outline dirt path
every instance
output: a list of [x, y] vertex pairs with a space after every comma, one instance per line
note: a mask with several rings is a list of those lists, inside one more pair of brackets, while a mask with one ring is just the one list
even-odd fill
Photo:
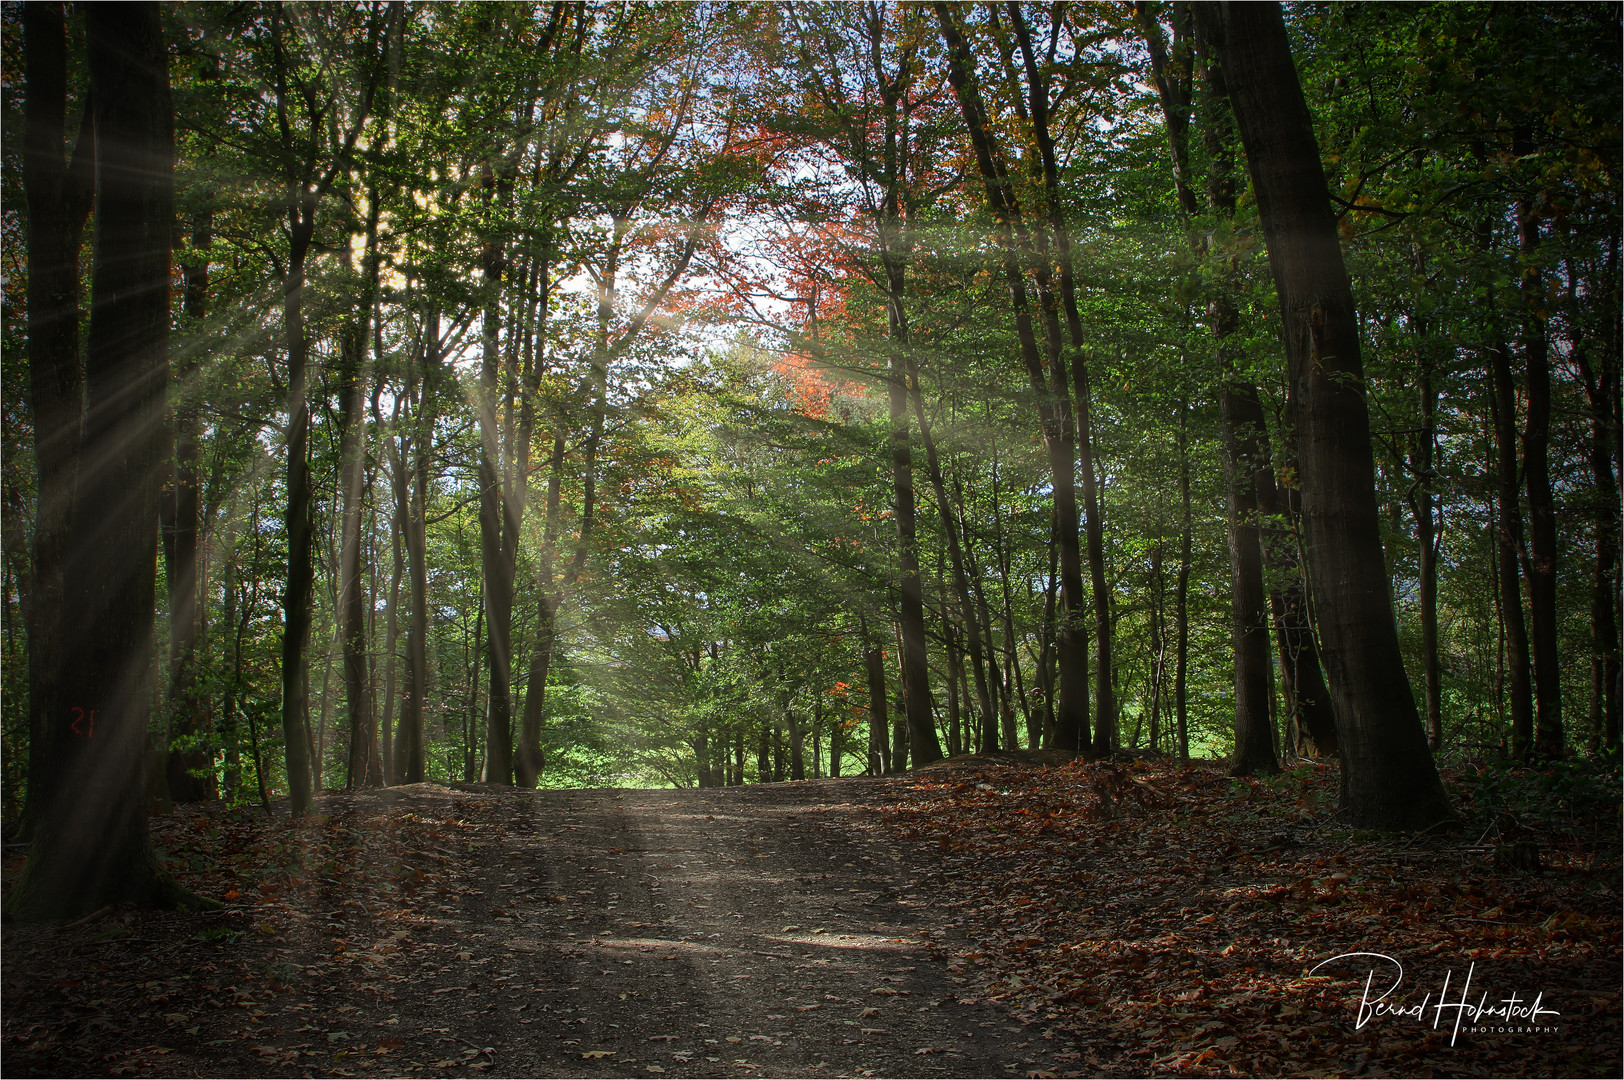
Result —
[[[521, 793], [424, 785], [325, 801], [330, 838], [308, 838], [281, 893], [275, 878], [204, 926], [174, 915], [125, 913], [67, 931], [8, 928], [5, 954], [6, 1070], [10, 1075], [106, 1072], [177, 1075], [492, 1072], [499, 1075], [600, 1076], [1020, 1076], [1043, 1068], [1052, 1046], [997, 1005], [976, 999], [946, 957], [954, 944], [917, 888], [908, 852], [857, 809], [872, 781], [845, 780], [702, 791], [610, 790]], [[138, 996], [128, 1011], [108, 1009], [125, 993]]]

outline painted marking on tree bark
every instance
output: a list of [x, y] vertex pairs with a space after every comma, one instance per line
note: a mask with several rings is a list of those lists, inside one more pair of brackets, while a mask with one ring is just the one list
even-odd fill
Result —
[[[73, 733], [89, 738], [93, 738], [96, 709], [87, 711], [81, 707], [75, 706], [70, 711], [75, 715], [70, 725]], [[80, 727], [88, 718], [88, 724], [85, 728]]]

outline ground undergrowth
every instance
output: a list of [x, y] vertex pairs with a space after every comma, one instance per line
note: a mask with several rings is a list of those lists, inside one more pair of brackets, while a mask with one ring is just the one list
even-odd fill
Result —
[[1620, 889], [1618, 776], [1578, 763], [1533, 770], [1456, 766], [1445, 777], [1464, 821], [1454, 829], [1418, 836], [1347, 830], [1335, 823], [1336, 770], [1310, 765], [1269, 780], [1229, 778], [1218, 767], [1149, 763], [1036, 766], [1012, 757], [950, 762], [904, 781], [898, 799], [875, 809], [884, 826], [936, 856], [927, 872], [947, 929], [970, 928], [983, 944], [948, 957], [954, 968], [975, 975], [987, 993], [1082, 1045], [1073, 1067], [1082, 1072], [1201, 1075], [1614, 1076], [1620, 1069]]
[[[10, 1075], [942, 1075], [1327, 1075], [1618, 1076], [1620, 1069], [1620, 837], [1617, 775], [1576, 763], [1540, 770], [1452, 767], [1445, 777], [1464, 824], [1418, 837], [1350, 831], [1335, 822], [1336, 771], [1311, 765], [1269, 780], [1233, 779], [1211, 764], [1061, 762], [1056, 756], [1004, 755], [958, 759], [902, 776], [691, 792], [529, 793], [431, 786], [324, 798], [319, 815], [298, 825], [255, 808], [188, 807], [153, 820], [155, 842], [180, 883], [225, 905], [205, 915], [108, 910], [64, 926], [5, 927], [3, 1064]], [[8, 847], [4, 883], [14, 882], [23, 851]]]

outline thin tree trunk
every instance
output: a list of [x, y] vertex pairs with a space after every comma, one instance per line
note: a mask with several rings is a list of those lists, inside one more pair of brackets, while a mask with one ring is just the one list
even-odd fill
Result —
[[951, 574], [951, 587], [960, 611], [975, 684], [979, 713], [985, 725], [996, 724], [996, 712], [989, 688], [984, 662], [983, 632], [971, 594], [966, 571], [966, 554], [960, 540], [959, 523], [946, 485], [937, 450], [924, 409], [923, 398], [916, 365], [911, 354], [905, 348], [902, 353], [905, 364], [909, 396], [926, 453], [927, 471], [937, 503], [938, 513], [946, 538]]
[[1175, 609], [1176, 629], [1174, 695], [1176, 752], [1179, 762], [1189, 761], [1189, 737], [1187, 717], [1187, 688], [1189, 627], [1188, 612], [1188, 592], [1192, 553], [1192, 537], [1193, 531], [1190, 490], [1190, 465], [1187, 429], [1188, 400], [1180, 399], [1178, 443], [1180, 460], [1179, 479], [1181, 506], [1181, 520], [1179, 566], [1175, 580]]
[[1152, 752], [1160, 751], [1161, 717], [1164, 665], [1166, 651], [1164, 602], [1165, 588], [1163, 569], [1163, 539], [1161, 523], [1159, 519], [1156, 541], [1152, 549], [1149, 588], [1151, 668], [1148, 743]]
[[[1270, 654], [1268, 601], [1263, 582], [1261, 545], [1257, 523], [1256, 490], [1252, 474], [1257, 467], [1263, 413], [1250, 386], [1230, 384], [1220, 389], [1220, 407], [1229, 507], [1232, 643], [1234, 658], [1235, 756], [1229, 773], [1237, 776], [1270, 775], [1279, 771], [1270, 706], [1273, 693], [1272, 662]], [[1222, 344], [1230, 330], [1214, 331]]]
[[[197, 384], [203, 350], [200, 342], [193, 342], [176, 357], [176, 398], [172, 410], [173, 436], [173, 474], [161, 514], [164, 519], [164, 551], [168, 588], [170, 625], [168, 707], [171, 742], [209, 736], [205, 704], [197, 690], [197, 650], [204, 607], [203, 581], [198, 560], [199, 511], [197, 459], [198, 455], [200, 389]], [[188, 327], [197, 335], [206, 316], [209, 285], [208, 253], [212, 240], [212, 212], [203, 210], [194, 215], [191, 232], [192, 259], [182, 268], [183, 309]], [[197, 745], [182, 751], [171, 746], [166, 756], [166, 780], [171, 799], [177, 802], [201, 802], [215, 797], [211, 748]]]
[[379, 266], [377, 239], [378, 200], [375, 188], [369, 192], [366, 232], [366, 282], [349, 324], [343, 328], [340, 346], [340, 481], [342, 492], [338, 607], [348, 725], [347, 789], [382, 786], [375, 705], [367, 648], [367, 603], [362, 584], [364, 506], [366, 499], [367, 407], [363, 370]]
[[[399, 644], [401, 586], [405, 564], [403, 535], [406, 526], [407, 504], [401, 497], [405, 483], [404, 468], [395, 434], [390, 434], [385, 443], [390, 473], [391, 490], [395, 497], [389, 530], [392, 558], [385, 624], [383, 691], [379, 719], [381, 768], [384, 785], [396, 783], [398, 778], [395, 760], [394, 731], [394, 714], [397, 706], [396, 693], [397, 651]], [[390, 428], [391, 432], [400, 425], [402, 415], [401, 403], [406, 394], [404, 390], [395, 399]], [[376, 395], [373, 400], [374, 425], [381, 432], [385, 431]], [[378, 360], [382, 360], [381, 339]]]
[[[497, 404], [503, 367], [501, 353], [501, 286], [506, 264], [505, 249], [499, 238], [491, 237], [484, 243], [482, 266], [485, 297], [481, 338], [481, 363], [477, 399], [480, 440], [478, 514], [487, 616], [485, 621], [489, 660], [489, 685], [484, 767], [480, 778], [487, 782], [512, 785], [514, 748], [511, 699], [511, 656], [512, 568], [505, 559], [508, 516], [501, 433], [498, 427]], [[484, 186], [487, 208], [499, 199], [504, 206], [507, 185], [500, 182], [487, 169]]]
[[[401, 440], [402, 476], [396, 499], [405, 519], [404, 537], [407, 554], [411, 617], [408, 630], [407, 659], [407, 683], [397, 737], [396, 768], [400, 783], [422, 783], [426, 774], [424, 718], [428, 688], [427, 637], [428, 621], [426, 523], [430, 465], [435, 424], [435, 399], [441, 356], [439, 310], [433, 310], [427, 318], [419, 355], [422, 361], [412, 435]], [[406, 490], [406, 467], [410, 467], [410, 490]]]
[[1611, 751], [1619, 746], [1621, 692], [1620, 641], [1615, 606], [1618, 601], [1618, 583], [1620, 495], [1612, 455], [1618, 444], [1616, 414], [1619, 389], [1619, 365], [1616, 351], [1610, 345], [1604, 353], [1599, 379], [1593, 374], [1584, 348], [1574, 348], [1574, 355], [1586, 384], [1591, 411], [1591, 434], [1588, 456], [1599, 497], [1594, 534], [1595, 557], [1592, 572], [1591, 626], [1592, 666], [1589, 717], [1593, 740]]
[[1441, 677], [1438, 649], [1438, 616], [1437, 612], [1439, 535], [1433, 490], [1435, 473], [1437, 390], [1433, 375], [1430, 346], [1426, 340], [1427, 326], [1424, 320], [1417, 320], [1417, 337], [1426, 353], [1422, 360], [1419, 381], [1421, 424], [1414, 446], [1412, 465], [1417, 484], [1414, 508], [1417, 526], [1418, 566], [1426, 727], [1430, 749], [1437, 753], [1443, 745]]
[[[1535, 709], [1534, 755], [1543, 760], [1561, 759], [1564, 739], [1561, 712], [1561, 674], [1558, 650], [1559, 618], [1557, 607], [1557, 546], [1556, 511], [1549, 470], [1549, 450], [1551, 415], [1551, 382], [1548, 343], [1544, 316], [1546, 284], [1537, 262], [1540, 237], [1538, 218], [1531, 200], [1523, 199], [1517, 202], [1516, 214], [1523, 265], [1521, 288], [1523, 302], [1522, 345], [1526, 368], [1527, 409], [1522, 440], [1522, 468], [1528, 497], [1530, 546], [1528, 572]], [[1514, 145], [1513, 153], [1533, 153], [1532, 145]]]
[[[1531, 679], [1530, 646], [1519, 580], [1519, 559], [1523, 545], [1522, 516], [1517, 482], [1516, 429], [1516, 392], [1506, 347], [1498, 339], [1485, 351], [1491, 386], [1491, 415], [1495, 436], [1494, 444], [1498, 521], [1496, 559], [1501, 615], [1506, 641], [1506, 678], [1511, 718], [1510, 756], [1521, 761], [1533, 754], [1534, 722]], [[1480, 225], [1480, 237], [1486, 233]]]
[[994, 219], [1023, 362], [1036, 400], [1053, 482], [1054, 525], [1061, 570], [1061, 616], [1056, 637], [1061, 685], [1055, 708], [1058, 746], [1078, 751], [1087, 747], [1087, 669], [1078, 647], [1078, 625], [1083, 613], [1082, 559], [1077, 534], [1076, 449], [1063, 360], [1051, 347], [1051, 372], [1046, 374], [1034, 331], [1031, 306], [1020, 255], [1026, 236], [1026, 224], [995, 147], [969, 49], [958, 26], [955, 7], [939, 2], [933, 5], [948, 52], [949, 77], [966, 124]]
[[866, 642], [864, 658], [869, 701], [869, 774], [875, 776], [891, 773], [888, 733], [887, 702], [883, 651], [879, 646], [869, 642], [867, 626], [860, 622], [862, 639]]

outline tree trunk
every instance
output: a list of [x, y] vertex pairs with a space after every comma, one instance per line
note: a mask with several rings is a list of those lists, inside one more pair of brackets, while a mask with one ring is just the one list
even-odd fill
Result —
[[347, 789], [383, 786], [374, 696], [367, 650], [367, 602], [362, 583], [364, 505], [366, 493], [366, 388], [362, 377], [379, 264], [377, 242], [378, 193], [372, 189], [368, 200], [366, 285], [340, 341], [340, 481], [342, 492], [338, 607], [348, 723]]
[[[1273, 695], [1272, 660], [1270, 653], [1268, 601], [1263, 582], [1261, 545], [1257, 520], [1256, 491], [1252, 473], [1258, 468], [1260, 442], [1258, 435], [1264, 420], [1254, 389], [1231, 378], [1220, 389], [1220, 407], [1229, 509], [1232, 644], [1234, 657], [1235, 755], [1229, 774], [1237, 776], [1271, 775], [1279, 771], [1270, 707]], [[1222, 348], [1234, 321], [1230, 311], [1226, 330], [1214, 330]], [[1232, 375], [1231, 363], [1221, 364]]]
[[1496, 486], [1498, 518], [1496, 558], [1500, 610], [1505, 637], [1507, 691], [1511, 718], [1510, 757], [1525, 761], [1533, 752], [1534, 725], [1529, 641], [1519, 580], [1519, 559], [1523, 545], [1522, 518], [1517, 481], [1516, 432], [1516, 389], [1511, 372], [1508, 351], [1498, 339], [1486, 352], [1491, 386], [1491, 416], [1495, 434]]
[[[917, 367], [910, 352], [905, 347], [902, 353], [906, 370], [908, 394], [926, 453], [927, 469], [947, 543], [953, 594], [960, 611], [976, 689], [980, 717], [985, 725], [996, 724], [996, 713], [989, 688], [984, 662], [983, 634], [967, 577], [965, 545], [961, 546], [959, 525], [946, 484], [936, 446], [925, 412]], [[901, 296], [894, 301], [900, 305]]]
[[[1563, 756], [1563, 732], [1561, 714], [1561, 676], [1558, 644], [1556, 511], [1550, 476], [1548, 455], [1551, 419], [1551, 379], [1544, 311], [1546, 305], [1544, 277], [1535, 262], [1540, 239], [1538, 219], [1532, 202], [1524, 198], [1515, 206], [1523, 264], [1521, 290], [1523, 302], [1522, 343], [1526, 368], [1527, 411], [1522, 441], [1522, 465], [1528, 499], [1530, 552], [1528, 571], [1535, 709], [1534, 755], [1543, 760], [1557, 760]], [[1532, 146], [1515, 144], [1513, 152], [1532, 153]]]
[[[408, 629], [407, 658], [407, 682], [396, 741], [396, 772], [401, 783], [419, 783], [425, 779], [426, 743], [423, 722], [428, 686], [427, 638], [428, 620], [426, 526], [429, 473], [435, 425], [435, 403], [441, 356], [439, 312], [435, 310], [428, 315], [419, 354], [422, 362], [411, 438], [402, 438], [402, 472], [397, 489], [397, 505], [405, 519], [404, 537], [407, 555], [411, 618]], [[408, 491], [406, 469], [410, 470]]]
[[[864, 657], [869, 699], [869, 774], [876, 776], [891, 773], [889, 746], [886, 689], [883, 651], [877, 646], [871, 645], [865, 649]], [[863, 629], [863, 638], [867, 640], [866, 625]]]
[[1220, 58], [1249, 165], [1280, 305], [1289, 365], [1303, 492], [1305, 539], [1343, 759], [1342, 817], [1355, 826], [1416, 829], [1454, 818], [1427, 747], [1399, 647], [1374, 495], [1372, 453], [1356, 315], [1310, 116], [1295, 72], [1281, 9], [1276, 4], [1226, 4], [1195, 7], [1201, 34]]
[[1003, 271], [1015, 317], [1021, 355], [1038, 409], [1053, 481], [1054, 527], [1060, 562], [1061, 613], [1056, 634], [1060, 685], [1056, 710], [1056, 742], [1061, 749], [1080, 750], [1087, 748], [1087, 668], [1079, 646], [1079, 626], [1084, 608], [1076, 494], [1076, 445], [1062, 358], [1055, 352], [1050, 357], [1051, 371], [1046, 373], [1033, 328], [1031, 305], [1021, 262], [1027, 227], [993, 140], [971, 57], [952, 5], [937, 2], [934, 7], [949, 56], [949, 77], [969, 133], [1002, 253]]
[[[1073, 352], [1070, 364], [1074, 399], [1072, 417], [1082, 496], [1095, 637], [1094, 730], [1089, 754], [1097, 759], [1109, 756], [1118, 743], [1114, 678], [1113, 627], [1104, 559], [1102, 517], [1094, 459], [1090, 380], [1084, 334], [1077, 302], [1072, 252], [1055, 147], [1049, 128], [1049, 88], [1039, 67], [1023, 9], [1012, 1], [1005, 6], [1018, 40], [1028, 80], [1030, 119], [1038, 155], [1037, 178], [1041, 180], [1047, 227], [1052, 236], [1058, 263], [1059, 298]], [[1065, 413], [1067, 389], [1042, 224], [1034, 222], [1033, 234], [1036, 263], [1034, 267], [1050, 350], [1049, 362], [1054, 392]], [[1058, 33], [1059, 25], [1055, 21], [1052, 32]]]
[[[1278, 648], [1295, 750], [1314, 756], [1336, 757], [1340, 754], [1335, 717], [1325, 683], [1309, 612], [1309, 600], [1302, 576], [1296, 533], [1300, 515], [1300, 495], [1292, 485], [1277, 485], [1272, 472], [1262, 470], [1256, 475], [1259, 509], [1264, 517], [1284, 524], [1270, 527], [1274, 535], [1264, 534], [1264, 553], [1274, 573], [1286, 582], [1270, 594]], [[1282, 453], [1284, 473], [1297, 472], [1288, 441]]]
[[[98, 142], [95, 169], [96, 204], [92, 296], [85, 365], [85, 411], [72, 520], [85, 526], [75, 530], [64, 568], [66, 610], [75, 616], [67, 650], [51, 776], [29, 859], [5, 906], [9, 919], [60, 919], [121, 902], [190, 906], [199, 904], [159, 871], [147, 832], [146, 746], [154, 667], [157, 545], [170, 313], [173, 129], [160, 7], [155, 3], [90, 6], [86, 13], [90, 91]], [[35, 23], [48, 38], [58, 24], [48, 11]]]
[[[504, 479], [502, 439], [496, 414], [502, 368], [500, 349], [500, 293], [505, 264], [504, 248], [498, 239], [486, 240], [483, 255], [483, 282], [486, 295], [481, 338], [482, 359], [478, 389], [477, 410], [480, 439], [478, 515], [487, 612], [486, 631], [489, 660], [489, 686], [483, 781], [506, 785], [512, 785], [514, 748], [511, 699], [511, 627], [513, 568], [505, 559], [508, 511]], [[487, 195], [494, 195], [496, 181], [487, 173]]]
[[[199, 501], [197, 460], [198, 456], [200, 389], [197, 385], [203, 352], [201, 340], [193, 340], [176, 356], [175, 402], [172, 409], [173, 439], [173, 472], [162, 513], [164, 520], [164, 554], [168, 588], [170, 628], [168, 706], [170, 739], [196, 740], [209, 736], [205, 702], [197, 688], [197, 650], [204, 607], [203, 583], [198, 561]], [[189, 329], [197, 335], [206, 317], [209, 283], [208, 253], [212, 239], [212, 213], [206, 209], [194, 216], [191, 239], [192, 258], [182, 269], [184, 315]], [[215, 797], [211, 747], [194, 745], [182, 750], [170, 746], [166, 756], [166, 778], [171, 800], [184, 803], [203, 801]]]
[[23, 175], [28, 222], [26, 315], [28, 340], [29, 398], [37, 480], [35, 522], [29, 551], [34, 581], [26, 604], [28, 668], [28, 785], [19, 832], [25, 839], [32, 836], [54, 785], [54, 759], [72, 750], [60, 720], [68, 708], [65, 665], [71, 625], [61, 619], [67, 608], [64, 569], [69, 547], [84, 394], [80, 363], [80, 246], [92, 193], [94, 110], [86, 107], [71, 164], [64, 156], [68, 67], [66, 28], [62, 4], [52, 2], [23, 5], [26, 88]]
[[307, 654], [313, 611], [314, 571], [312, 541], [307, 350], [308, 346], [303, 314], [305, 259], [314, 229], [315, 200], [301, 195], [288, 212], [292, 246], [283, 285], [284, 333], [288, 364], [287, 497], [283, 521], [288, 547], [288, 568], [283, 601], [283, 635], [281, 653], [282, 706], [281, 713], [291, 813], [295, 817], [303, 816], [312, 807], [312, 765], [308, 735], [308, 699]]
[[1152, 549], [1149, 586], [1150, 646], [1151, 656], [1148, 746], [1152, 752], [1159, 752], [1161, 739], [1161, 723], [1166, 649], [1164, 604], [1165, 600], [1163, 525], [1158, 521], [1157, 538]]
[[1189, 745], [1187, 715], [1188, 634], [1188, 591], [1192, 552], [1192, 522], [1190, 488], [1190, 467], [1187, 434], [1188, 401], [1180, 399], [1178, 444], [1180, 461], [1179, 480], [1181, 507], [1181, 522], [1179, 567], [1175, 580], [1175, 635], [1174, 716], [1177, 759], [1181, 762], [1189, 761]]
[[785, 716], [789, 739], [789, 778], [793, 780], [802, 780], [806, 778], [804, 755], [805, 732], [798, 717], [792, 708], [785, 707]]
[[1418, 337], [1428, 354], [1422, 361], [1419, 382], [1421, 410], [1421, 429], [1415, 441], [1412, 464], [1418, 487], [1414, 505], [1417, 528], [1419, 590], [1424, 681], [1425, 717], [1429, 748], [1436, 753], [1442, 748], [1443, 740], [1440, 666], [1438, 652], [1438, 617], [1437, 613], [1439, 536], [1433, 490], [1436, 443], [1436, 415], [1438, 398], [1424, 322], [1417, 322]]
[[[382, 778], [385, 785], [395, 783], [397, 779], [393, 734], [397, 684], [396, 678], [400, 623], [399, 610], [405, 564], [403, 535], [406, 521], [406, 504], [400, 497], [405, 479], [396, 436], [392, 434], [384, 441], [390, 472], [391, 490], [395, 497], [395, 505], [391, 515], [389, 532], [392, 558], [385, 620], [383, 693], [378, 721]], [[391, 428], [398, 427], [402, 414], [400, 404], [405, 392], [395, 397]], [[385, 430], [375, 395], [373, 402], [375, 427], [381, 432]], [[382, 359], [380, 348], [378, 359]]]
[[1618, 444], [1616, 420], [1619, 389], [1619, 364], [1616, 350], [1610, 346], [1604, 351], [1599, 379], [1594, 376], [1584, 349], [1574, 348], [1574, 355], [1584, 379], [1591, 410], [1591, 435], [1588, 456], [1599, 497], [1595, 527], [1591, 606], [1592, 668], [1589, 716], [1593, 740], [1610, 751], [1619, 747], [1621, 692], [1620, 640], [1615, 609], [1618, 598], [1617, 568], [1619, 557], [1620, 492], [1614, 468], [1613, 453]]
[[[1270, 775], [1279, 771], [1271, 712], [1273, 684], [1268, 627], [1268, 598], [1263, 579], [1263, 546], [1258, 517], [1257, 490], [1259, 476], [1269, 471], [1264, 439], [1265, 421], [1255, 385], [1238, 375], [1233, 338], [1239, 320], [1234, 300], [1236, 268], [1234, 255], [1218, 254], [1219, 266], [1205, 313], [1218, 358], [1220, 423], [1228, 515], [1227, 529], [1231, 578], [1231, 616], [1234, 671], [1235, 751], [1231, 775]], [[1204, 139], [1209, 157], [1208, 205], [1219, 218], [1232, 220], [1236, 204], [1233, 158], [1234, 135], [1221, 64], [1205, 64], [1206, 82], [1211, 94]], [[1164, 113], [1171, 107], [1164, 96]]]

